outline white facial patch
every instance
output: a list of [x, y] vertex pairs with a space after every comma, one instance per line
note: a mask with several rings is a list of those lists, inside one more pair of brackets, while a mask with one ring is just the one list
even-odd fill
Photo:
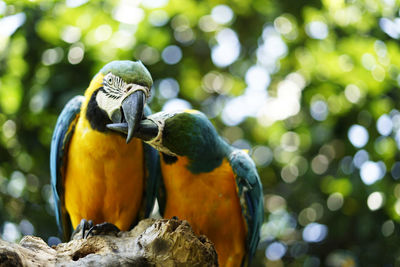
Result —
[[96, 101], [99, 107], [106, 112], [109, 118], [111, 119], [112, 115], [115, 111], [120, 110], [120, 109], [122, 102], [122, 97], [116, 99], [114, 98], [109, 97], [104, 91], [99, 91], [96, 97]]

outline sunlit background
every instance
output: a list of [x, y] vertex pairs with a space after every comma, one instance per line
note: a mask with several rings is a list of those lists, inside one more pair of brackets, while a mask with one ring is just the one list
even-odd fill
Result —
[[148, 67], [155, 81], [150, 106], [155, 111], [183, 108], [194, 108], [203, 111], [213, 122], [222, 136], [234, 146], [248, 149], [257, 166], [264, 186], [265, 218], [254, 266], [393, 266], [400, 263], [399, 235], [400, 207], [400, 110], [400, 52], [399, 45], [400, 31], [399, 0], [330, 0], [316, 1], [262, 0], [246, 1], [186, 0], [104, 1], [68, 0], [55, 3], [48, 1], [0, 1], [0, 212], [1, 238], [16, 242], [24, 235], [37, 235], [46, 240], [57, 233], [53, 212], [48, 163], [51, 136], [57, 117], [64, 105], [72, 96], [83, 93], [95, 73], [107, 62], [117, 59], [139, 59]]

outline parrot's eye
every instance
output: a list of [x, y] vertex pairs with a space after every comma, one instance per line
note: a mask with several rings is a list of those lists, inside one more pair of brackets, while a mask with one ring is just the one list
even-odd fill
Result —
[[109, 84], [112, 84], [113, 80], [113, 78], [111, 76], [107, 78], [109, 79], [107, 80]]

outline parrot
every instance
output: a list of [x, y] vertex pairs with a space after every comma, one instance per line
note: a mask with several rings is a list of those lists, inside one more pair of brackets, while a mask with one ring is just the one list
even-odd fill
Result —
[[[52, 138], [50, 150], [50, 170], [55, 212], [58, 227], [65, 241], [70, 240], [72, 229], [82, 228], [82, 237], [85, 237], [85, 230], [90, 230], [95, 226], [112, 225], [121, 230], [128, 230], [136, 224], [139, 219], [148, 217], [153, 207], [156, 195], [158, 162], [159, 158], [157, 151], [133, 135], [137, 128], [142, 117], [152, 112], [146, 104], [153, 83], [151, 75], [142, 62], [138, 61], [121, 60], [108, 63], [94, 76], [83, 96], [75, 96], [66, 104], [57, 120]], [[105, 125], [118, 122], [126, 122], [129, 128], [127, 136], [111, 130]]]
[[[262, 185], [254, 163], [246, 151], [234, 148], [219, 136], [213, 125], [204, 114], [196, 110], [185, 110], [181, 111], [164, 111], [150, 115], [141, 121], [134, 135], [152, 146], [160, 152], [161, 173], [165, 189], [165, 202], [163, 208], [163, 217], [168, 218], [175, 217], [187, 220], [194, 230], [196, 234], [205, 235], [214, 243], [218, 256], [219, 266], [242, 266], [250, 263], [260, 238], [259, 234], [264, 215]], [[106, 126], [127, 135], [129, 128], [127, 123], [113, 123]]]

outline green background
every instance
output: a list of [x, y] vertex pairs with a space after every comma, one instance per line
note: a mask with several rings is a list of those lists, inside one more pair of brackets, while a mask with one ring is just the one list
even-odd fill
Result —
[[400, 33], [399, 0], [337, 0], [309, 1], [267, 0], [241, 1], [188, 0], [102, 1], [68, 0], [64, 1], [0, 1], [0, 216], [1, 238], [17, 242], [24, 234], [35, 234], [46, 240], [57, 233], [53, 211], [48, 162], [52, 131], [58, 115], [67, 101], [73, 96], [84, 92], [94, 74], [107, 62], [118, 59], [140, 59], [148, 67], [155, 81], [150, 106], [154, 111], [191, 107], [203, 111], [212, 121], [220, 134], [236, 147], [248, 149], [258, 168], [264, 188], [265, 218], [254, 266], [393, 266], [399, 263], [400, 169], [398, 150], [400, 143], [400, 114], [399, 109], [400, 58], [399, 41]]

